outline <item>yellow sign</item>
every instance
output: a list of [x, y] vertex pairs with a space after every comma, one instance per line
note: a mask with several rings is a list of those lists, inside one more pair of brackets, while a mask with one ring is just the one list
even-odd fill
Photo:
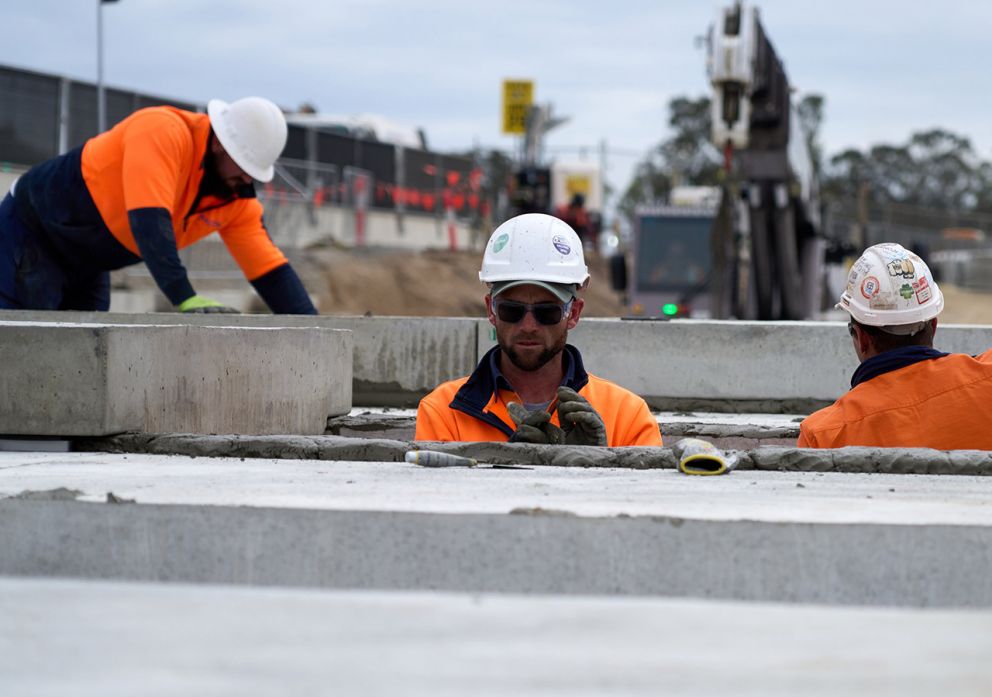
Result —
[[527, 117], [533, 102], [533, 95], [534, 83], [530, 80], [503, 80], [502, 111], [503, 116], [502, 127], [503, 133], [512, 134], [525, 134]]
[[570, 174], [566, 176], [565, 185], [565, 189], [569, 197], [579, 194], [588, 197], [591, 189], [590, 175], [580, 174]]

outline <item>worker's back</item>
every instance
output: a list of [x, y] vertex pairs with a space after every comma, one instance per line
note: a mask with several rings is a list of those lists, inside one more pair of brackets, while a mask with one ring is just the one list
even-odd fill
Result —
[[880, 374], [859, 384], [832, 405], [813, 414], [802, 423], [798, 446], [803, 447], [835, 448], [849, 446], [902, 447], [924, 447], [942, 450], [965, 449], [992, 450], [992, 349], [976, 357], [956, 354], [920, 361], [899, 369]]

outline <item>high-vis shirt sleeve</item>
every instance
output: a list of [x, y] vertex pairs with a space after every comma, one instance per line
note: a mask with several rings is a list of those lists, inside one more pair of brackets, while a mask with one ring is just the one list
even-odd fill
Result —
[[195, 294], [187, 273], [179, 258], [171, 219], [167, 210], [163, 208], [144, 208], [128, 211], [128, 221], [142, 258], [156, 283], [173, 305], [178, 305]]
[[241, 208], [220, 231], [220, 235], [229, 252], [249, 281], [253, 281], [275, 269], [288, 263], [285, 256], [272, 241], [264, 225], [262, 205], [256, 199], [245, 199], [233, 204]]
[[314, 315], [318, 314], [301, 280], [291, 266], [287, 263], [250, 282], [272, 312], [276, 314], [303, 314]]
[[429, 396], [421, 400], [418, 406], [415, 433], [415, 440], [422, 441], [456, 441], [456, 434], [452, 432], [448, 422], [438, 412], [436, 407], [429, 402]]
[[619, 446], [663, 446], [662, 438], [658, 422], [652, 414], [643, 399], [635, 397], [628, 406], [630, 418], [621, 442], [609, 444]]

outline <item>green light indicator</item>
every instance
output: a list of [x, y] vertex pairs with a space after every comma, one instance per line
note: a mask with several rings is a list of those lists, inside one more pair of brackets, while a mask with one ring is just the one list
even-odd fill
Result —
[[677, 314], [679, 310], [678, 305], [673, 303], [667, 303], [662, 306], [662, 313], [667, 316], [673, 316]]

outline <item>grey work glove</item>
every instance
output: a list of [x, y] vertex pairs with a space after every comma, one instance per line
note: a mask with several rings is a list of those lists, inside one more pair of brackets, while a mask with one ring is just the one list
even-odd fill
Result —
[[508, 442], [521, 442], [525, 443], [559, 445], [565, 443], [565, 434], [560, 428], [550, 422], [551, 414], [543, 410], [529, 411], [519, 403], [511, 402], [507, 405], [509, 414], [517, 428], [510, 438]]
[[572, 389], [561, 385], [558, 389], [558, 411], [559, 421], [565, 433], [565, 443], [571, 445], [607, 446], [608, 442], [605, 425], [603, 419], [587, 400]]

